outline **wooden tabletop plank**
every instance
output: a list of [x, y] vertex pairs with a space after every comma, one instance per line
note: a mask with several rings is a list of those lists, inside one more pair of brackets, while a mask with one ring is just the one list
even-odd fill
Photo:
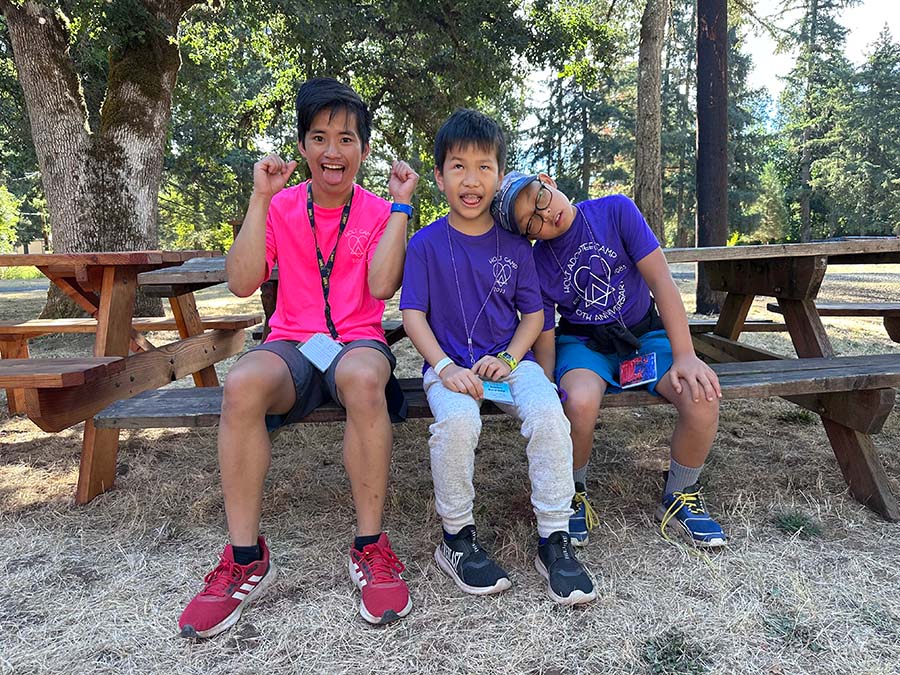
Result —
[[[0, 321], [0, 335], [26, 335], [30, 337], [41, 335], [59, 333], [96, 333], [98, 323], [95, 318], [81, 318], [49, 319], [36, 319], [24, 321]], [[250, 314], [248, 315], [229, 315], [201, 317], [201, 324], [204, 329], [215, 329], [234, 330], [251, 327], [262, 322], [265, 317], [261, 314]], [[173, 331], [177, 329], [175, 317], [139, 317], [132, 320], [132, 328], [139, 331]]]
[[191, 259], [220, 255], [219, 251], [204, 251], [200, 250], [174, 251], [148, 250], [149, 251], [104, 252], [37, 254], [0, 254], [0, 267], [21, 266], [54, 267], [62, 266], [74, 268], [80, 266], [100, 265], [104, 266], [115, 265], [143, 265], [176, 264]]
[[866, 262], [865, 256], [878, 254], [881, 261], [900, 263], [900, 237], [878, 237], [837, 240], [821, 242], [761, 245], [684, 248], [672, 248], [664, 249], [666, 259], [669, 263], [715, 261], [816, 256], [848, 256], [841, 262], [854, 263]]
[[[138, 277], [139, 285], [149, 290], [155, 287], [192, 287], [200, 288], [216, 284], [228, 282], [225, 270], [225, 256], [192, 259], [187, 261], [180, 265], [141, 273]], [[278, 271], [276, 266], [269, 279], [274, 281], [278, 279]]]

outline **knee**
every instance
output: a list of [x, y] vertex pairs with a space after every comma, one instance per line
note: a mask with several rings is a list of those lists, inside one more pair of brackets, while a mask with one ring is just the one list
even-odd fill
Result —
[[347, 410], [366, 410], [377, 409], [386, 407], [384, 390], [386, 383], [384, 376], [378, 369], [367, 367], [359, 367], [342, 374], [341, 378], [335, 379], [341, 401]]
[[581, 389], [574, 389], [571, 391], [567, 391], [567, 399], [564, 405], [566, 415], [571, 421], [595, 424], [597, 416], [602, 399], [602, 394]]
[[480, 415], [477, 411], [473, 413], [466, 410], [454, 410], [440, 420], [431, 425], [432, 439], [437, 442], [448, 441], [461, 446], [472, 448], [476, 447], [481, 433], [482, 423]]
[[686, 401], [684, 405], [680, 406], [679, 412], [679, 416], [685, 420], [689, 425], [702, 428], [707, 428], [717, 425], [719, 416], [719, 400], [715, 398], [710, 402], [706, 398], [702, 398], [697, 403], [690, 400]]
[[271, 379], [257, 369], [245, 367], [235, 367], [226, 377], [223, 392], [222, 417], [233, 415], [264, 415], [268, 409], [270, 396], [267, 395], [272, 385]]

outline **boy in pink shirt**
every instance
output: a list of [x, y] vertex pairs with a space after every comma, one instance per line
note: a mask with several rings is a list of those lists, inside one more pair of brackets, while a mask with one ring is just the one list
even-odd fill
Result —
[[[405, 162], [394, 162], [388, 185], [393, 205], [355, 184], [356, 175], [369, 150], [371, 115], [354, 90], [328, 77], [306, 81], [297, 92], [298, 150], [310, 167], [311, 180], [290, 188], [284, 188], [298, 163], [271, 154], [254, 165], [254, 188], [242, 228], [227, 256], [228, 287], [238, 296], [247, 297], [279, 266], [279, 292], [267, 342], [251, 350], [232, 368], [225, 383], [218, 447], [229, 539], [217, 567], [205, 577], [205, 587], [189, 604], [178, 621], [182, 637], [210, 637], [227, 629], [239, 619], [244, 606], [258, 597], [275, 578], [267, 546], [259, 531], [263, 485], [272, 454], [268, 431], [301, 419], [330, 398], [347, 409], [343, 456], [356, 509], [357, 534], [347, 558], [350, 576], [361, 592], [360, 613], [369, 623], [384, 624], [405, 616], [412, 609], [408, 589], [400, 574], [404, 569], [381, 528], [392, 441], [388, 399], [396, 402], [390, 413], [402, 417], [402, 396], [391, 373], [395, 363], [380, 326], [385, 302], [400, 288], [410, 204], [418, 177]], [[313, 344], [323, 345], [319, 351], [309, 351]]]

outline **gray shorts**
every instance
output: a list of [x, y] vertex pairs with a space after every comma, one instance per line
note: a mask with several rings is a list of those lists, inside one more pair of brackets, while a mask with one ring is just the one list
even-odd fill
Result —
[[294, 405], [286, 414], [278, 415], [272, 414], [266, 415], [266, 424], [269, 431], [301, 420], [322, 404], [331, 401], [341, 405], [337, 391], [335, 376], [337, 365], [346, 353], [355, 348], [373, 348], [383, 354], [390, 364], [392, 374], [385, 390], [391, 421], [398, 422], [406, 418], [406, 401], [398, 382], [393, 374], [397, 359], [386, 344], [376, 340], [355, 340], [345, 344], [326, 372], [322, 373], [297, 349], [303, 343], [290, 340], [274, 340], [254, 347], [249, 351], [269, 351], [282, 358], [288, 368], [294, 383], [296, 397]]

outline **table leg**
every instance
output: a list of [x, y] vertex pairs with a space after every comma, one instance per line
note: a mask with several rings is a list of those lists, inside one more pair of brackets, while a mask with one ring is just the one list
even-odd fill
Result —
[[[169, 299], [178, 328], [181, 339], [204, 333], [203, 328], [193, 293], [186, 293]], [[214, 366], [209, 366], [192, 374], [196, 387], [211, 387], [220, 386]]]
[[726, 297], [713, 332], [717, 335], [736, 341], [743, 329], [744, 323], [754, 300], [755, 295], [751, 294], [729, 292]]
[[[17, 339], [0, 341], [0, 356], [4, 359], [25, 359], [29, 358], [28, 342], [26, 338], [19, 338]], [[24, 390], [8, 388], [6, 390], [9, 413], [11, 415], [24, 414], [26, 410]]]
[[[851, 493], [855, 499], [878, 513], [891, 522], [900, 520], [900, 507], [891, 491], [888, 478], [870, 436], [851, 429], [832, 420], [821, 418], [825, 430]], [[779, 298], [778, 301], [796, 351], [800, 358], [833, 356], [833, 349], [815, 307], [814, 298], [800, 300]]]
[[[94, 356], [118, 356], [127, 357], [131, 338], [131, 330], [136, 288], [136, 271], [119, 266], [104, 268], [98, 313], [98, 325], [94, 349]], [[85, 422], [81, 460], [75, 503], [83, 504], [112, 487], [115, 477], [119, 429], [97, 429], [91, 418]]]

